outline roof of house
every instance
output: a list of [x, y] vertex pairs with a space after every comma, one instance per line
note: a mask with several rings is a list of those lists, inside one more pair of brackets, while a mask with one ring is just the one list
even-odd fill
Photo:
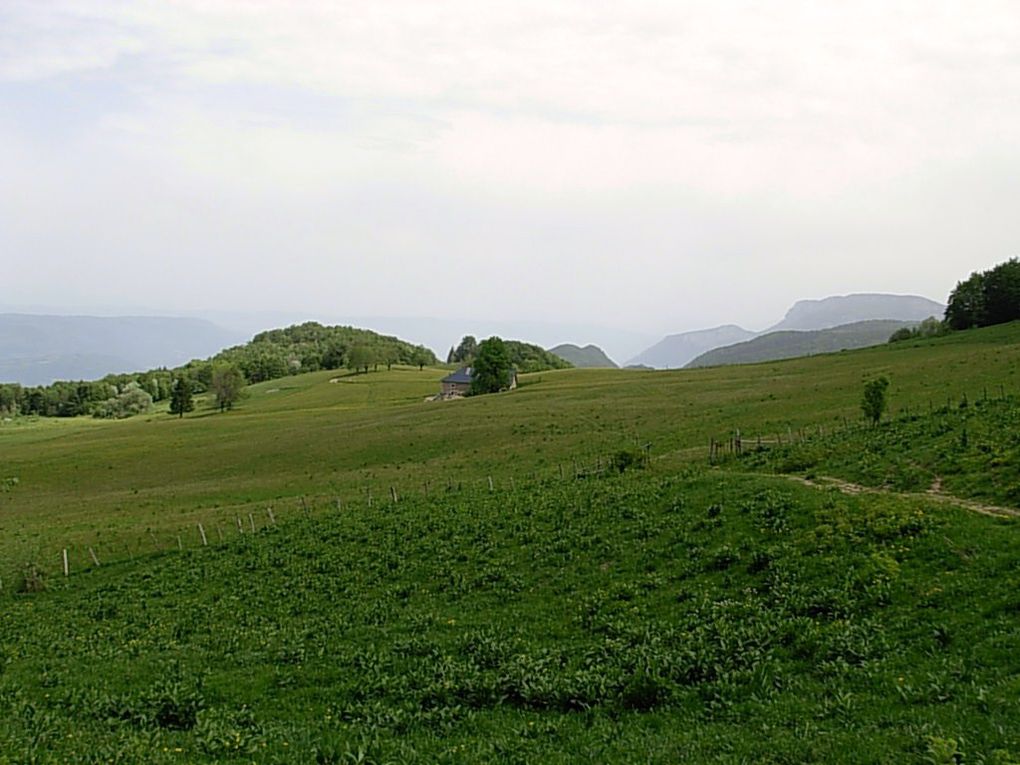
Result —
[[471, 367], [464, 367], [457, 370], [453, 373], [442, 379], [442, 383], [470, 384], [472, 381], [472, 371]]

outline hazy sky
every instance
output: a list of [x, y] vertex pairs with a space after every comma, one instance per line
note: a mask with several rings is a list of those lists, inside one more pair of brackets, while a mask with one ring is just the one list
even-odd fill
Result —
[[307, 310], [310, 314], [469, 317], [614, 325], [648, 333], [676, 332], [731, 321], [756, 329], [777, 320], [794, 299], [862, 291], [917, 293], [940, 300], [966, 274], [1020, 253], [1020, 3], [1005, 2], [725, 2], [522, 1], [400, 2], [0, 0], [0, 303], [105, 310]]

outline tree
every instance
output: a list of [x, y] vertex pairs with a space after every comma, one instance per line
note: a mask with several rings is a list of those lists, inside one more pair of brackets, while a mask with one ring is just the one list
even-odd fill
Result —
[[422, 346], [416, 346], [412, 355], [412, 363], [418, 366], [420, 372], [424, 367], [424, 366], [432, 363], [434, 359], [432, 352]]
[[399, 350], [395, 347], [391, 346], [386, 346], [380, 351], [379, 358], [387, 365], [387, 370], [391, 370], [393, 364], [398, 363], [400, 360]]
[[478, 350], [478, 343], [474, 336], [468, 335], [463, 337], [460, 343], [448, 359], [448, 363], [470, 363], [474, 358]]
[[985, 324], [990, 325], [1005, 323], [1020, 319], [1020, 260], [1013, 258], [996, 266], [984, 274]]
[[890, 383], [886, 377], [883, 376], [869, 381], [865, 384], [861, 406], [863, 414], [877, 426], [887, 407], [886, 391]]
[[963, 330], [986, 325], [986, 316], [984, 274], [975, 272], [965, 281], [959, 282], [949, 297], [945, 313], [945, 321], [953, 330]]
[[513, 368], [506, 346], [502, 339], [494, 336], [482, 341], [477, 347], [472, 367], [472, 378], [470, 394], [475, 395], [497, 392], [509, 388]]
[[171, 392], [169, 412], [183, 418], [183, 414], [194, 410], [194, 405], [190, 380], [186, 377], [180, 376], [174, 381]]
[[230, 364], [216, 364], [213, 369], [211, 380], [211, 389], [215, 396], [217, 404], [221, 412], [232, 409], [233, 404], [242, 396], [245, 383], [244, 375], [236, 365]]
[[366, 345], [360, 344], [352, 347], [348, 354], [346, 362], [347, 367], [357, 373], [362, 370], [367, 373], [370, 365], [372, 364], [375, 357], [373, 349]]

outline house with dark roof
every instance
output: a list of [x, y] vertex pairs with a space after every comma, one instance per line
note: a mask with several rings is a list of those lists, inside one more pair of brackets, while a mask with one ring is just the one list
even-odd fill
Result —
[[[462, 367], [441, 380], [441, 398], [453, 398], [467, 395], [470, 391], [473, 375], [471, 367]], [[511, 370], [509, 374], [508, 389], [512, 390], [517, 387], [517, 370]]]

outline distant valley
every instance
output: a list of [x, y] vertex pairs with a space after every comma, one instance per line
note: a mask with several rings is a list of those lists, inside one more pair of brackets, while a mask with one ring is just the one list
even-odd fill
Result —
[[0, 382], [18, 382], [25, 385], [45, 385], [57, 380], [98, 379], [108, 374], [179, 365], [195, 358], [205, 357], [244, 340], [238, 334], [201, 319], [172, 317], [113, 317], [0, 314]]

